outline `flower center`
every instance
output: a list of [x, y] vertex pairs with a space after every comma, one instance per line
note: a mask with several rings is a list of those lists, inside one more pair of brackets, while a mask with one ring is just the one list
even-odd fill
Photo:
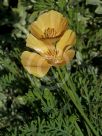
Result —
[[57, 56], [57, 54], [56, 50], [51, 51], [50, 49], [44, 56], [45, 56], [45, 58], [48, 62], [49, 63], [54, 66], [61, 65], [63, 63], [64, 63], [63, 57], [59, 56]]
[[54, 28], [47, 28], [46, 30], [45, 28], [44, 34], [44, 38], [52, 38], [56, 37], [56, 32]]

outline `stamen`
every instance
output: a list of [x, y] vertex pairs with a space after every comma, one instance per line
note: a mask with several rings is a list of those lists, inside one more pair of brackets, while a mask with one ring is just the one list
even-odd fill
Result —
[[51, 38], [56, 37], [56, 32], [54, 28], [47, 28], [44, 32], [44, 38]]

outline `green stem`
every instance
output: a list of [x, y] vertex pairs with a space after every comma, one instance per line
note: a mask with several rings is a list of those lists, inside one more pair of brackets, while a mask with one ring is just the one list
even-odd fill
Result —
[[[69, 89], [66, 83], [67, 82], [63, 82], [64, 77], [63, 77], [62, 73], [59, 68], [57, 69], [61, 79], [63, 83], [64, 90], [67, 92], [75, 106], [76, 106], [77, 109], [80, 113], [88, 125], [91, 129], [92, 131], [95, 135], [95, 136], [99, 136], [97, 132], [87, 117], [84, 112], [79, 100], [78, 97], [75, 91], [74, 90], [74, 94], [73, 91]], [[66, 72], [66, 74], [67, 74], [67, 73]], [[77, 96], [77, 99], [76, 97]]]

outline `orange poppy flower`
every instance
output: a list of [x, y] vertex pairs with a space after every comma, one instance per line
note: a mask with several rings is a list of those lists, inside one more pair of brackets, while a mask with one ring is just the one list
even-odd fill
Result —
[[[40, 16], [39, 16], [38, 20], [31, 24], [30, 31], [31, 29], [31, 34], [28, 35], [26, 41], [26, 43], [27, 47], [28, 47], [35, 50], [37, 52], [34, 52], [24, 51], [21, 56], [21, 62], [23, 66], [29, 73], [35, 75], [33, 76], [41, 77], [45, 76], [49, 70], [51, 66], [60, 66], [64, 64], [68, 63], [73, 59], [75, 52], [72, 48], [76, 41], [76, 37], [75, 32], [74, 32], [71, 30], [70, 29], [66, 30], [66, 20], [61, 14], [56, 11], [51, 10], [51, 11], [45, 13]], [[57, 36], [57, 41], [56, 39]], [[49, 31], [50, 30], [52, 31]]]
[[63, 16], [63, 15], [56, 11], [52, 10], [48, 12], [46, 12], [38, 17], [38, 19], [31, 24], [29, 28], [32, 34], [36, 37], [40, 39], [51, 38], [55, 38], [60, 36], [67, 28], [68, 23], [66, 18], [64, 17]]

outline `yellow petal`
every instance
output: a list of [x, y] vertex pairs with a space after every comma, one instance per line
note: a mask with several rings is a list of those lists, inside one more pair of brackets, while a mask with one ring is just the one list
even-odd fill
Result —
[[[67, 28], [67, 23], [68, 25], [67, 19], [65, 17], [64, 18], [62, 14], [56, 11], [53, 10], [46, 12], [39, 16], [37, 20], [38, 21], [36, 21], [31, 24], [31, 29], [30, 27], [31, 33], [35, 35], [37, 32], [37, 37], [44, 38], [52, 38], [60, 36]], [[35, 31], [36, 29], [36, 33]], [[35, 27], [37, 28], [34, 28]]]
[[75, 54], [75, 51], [72, 49], [68, 50], [67, 50], [63, 53], [63, 57], [64, 63], [70, 63], [70, 62], [73, 58]]
[[71, 47], [75, 44], [76, 40], [76, 36], [75, 32], [69, 29], [63, 34], [63, 35], [60, 39], [56, 45], [56, 49], [58, 54], [58, 56], [62, 55], [64, 50], [68, 47], [70, 48]]
[[43, 38], [43, 34], [44, 35], [42, 31], [39, 27], [36, 21], [32, 23], [29, 27], [29, 29], [32, 34], [33, 35], [38, 38], [40, 39]]
[[51, 66], [52, 65], [48, 64], [48, 62], [42, 57], [36, 53], [32, 53], [27, 51], [24, 51], [21, 56], [21, 62], [24, 68], [31, 74], [32, 74], [37, 77], [42, 77], [46, 75], [48, 71]]
[[42, 41], [48, 45], [53, 46], [55, 46], [57, 41], [61, 38], [59, 37], [55, 37], [57, 38], [50, 38], [42, 39]]
[[46, 40], [45, 42], [38, 39], [31, 34], [30, 33], [27, 37], [26, 42], [26, 46], [33, 49], [42, 55], [43, 55], [48, 52], [50, 48], [49, 44], [50, 44], [52, 43], [48, 43]]

